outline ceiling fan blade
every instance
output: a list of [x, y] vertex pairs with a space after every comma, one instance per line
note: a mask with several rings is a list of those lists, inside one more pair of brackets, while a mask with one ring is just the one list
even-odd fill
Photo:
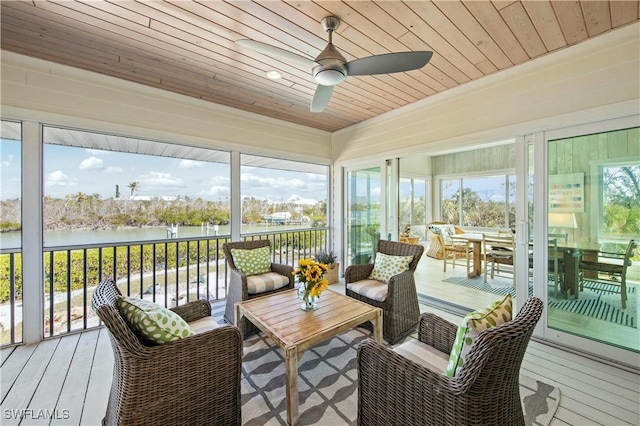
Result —
[[331, 98], [334, 86], [328, 86], [318, 85], [315, 92], [310, 108], [310, 112], [321, 112], [324, 110]]
[[377, 55], [354, 60], [346, 64], [349, 76], [383, 74], [407, 71], [418, 69], [426, 65], [434, 53], [430, 51], [416, 51], [414, 52], [402, 52]]
[[235, 42], [239, 45], [275, 58], [279, 58], [289, 63], [294, 63], [310, 69], [315, 65], [314, 61], [297, 54], [262, 42], [246, 39], [242, 39]]

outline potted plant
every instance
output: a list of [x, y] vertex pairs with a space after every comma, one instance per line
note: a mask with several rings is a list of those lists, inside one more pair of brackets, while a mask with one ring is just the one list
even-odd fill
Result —
[[337, 262], [339, 257], [337, 253], [332, 250], [326, 250], [322, 249], [317, 251], [313, 259], [317, 262], [319, 262], [327, 265], [327, 270], [325, 276], [328, 280], [330, 285], [339, 282], [338, 275], [339, 267], [339, 263]]

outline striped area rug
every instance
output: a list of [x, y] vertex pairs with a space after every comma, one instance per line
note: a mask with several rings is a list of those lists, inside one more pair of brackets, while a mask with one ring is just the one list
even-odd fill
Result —
[[[609, 290], [615, 290], [617, 286], [585, 280], [585, 286], [589, 287], [580, 292], [578, 299], [565, 300], [561, 298], [549, 297], [548, 307], [562, 310], [577, 314], [583, 315], [626, 326], [637, 328], [636, 287], [631, 285], [627, 287], [628, 300], [626, 309], [622, 310], [619, 295], [613, 294]], [[442, 281], [449, 283], [503, 296], [507, 294], [516, 295], [510, 279], [495, 278], [485, 285], [483, 277], [472, 278], [462, 277], [450, 277]], [[532, 294], [532, 287], [530, 286], [530, 294]]]

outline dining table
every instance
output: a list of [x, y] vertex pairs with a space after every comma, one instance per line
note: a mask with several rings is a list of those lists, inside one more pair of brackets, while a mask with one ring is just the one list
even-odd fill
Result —
[[[600, 249], [600, 244], [596, 242], [572, 241], [570, 242], [557, 242], [558, 252], [562, 254], [562, 260], [564, 263], [564, 278], [561, 282], [561, 291], [565, 298], [577, 299], [579, 290], [579, 266], [581, 258], [588, 260], [597, 260]], [[590, 278], [590, 272], [586, 271], [584, 277]]]
[[468, 243], [472, 244], [472, 253], [473, 255], [472, 260], [472, 264], [471, 268], [468, 272], [468, 278], [471, 278], [482, 275], [482, 245], [484, 237], [484, 234], [480, 233], [463, 233], [461, 234], [456, 234], [451, 238], [464, 240]]

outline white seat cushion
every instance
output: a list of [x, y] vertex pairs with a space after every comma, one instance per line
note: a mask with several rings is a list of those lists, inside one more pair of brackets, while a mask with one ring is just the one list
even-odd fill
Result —
[[372, 279], [367, 279], [347, 284], [347, 289], [373, 300], [383, 302], [386, 300], [388, 292], [388, 284]]
[[397, 353], [414, 362], [432, 371], [439, 373], [444, 373], [446, 369], [449, 359], [449, 354], [441, 352], [430, 346], [423, 343], [416, 339], [411, 339], [406, 342], [393, 349]]
[[289, 278], [286, 277], [275, 272], [270, 272], [262, 274], [247, 276], [247, 285], [249, 294], [257, 294], [281, 288], [289, 284]]
[[191, 328], [195, 334], [200, 334], [220, 327], [215, 318], [211, 316], [208, 316], [188, 323]]

